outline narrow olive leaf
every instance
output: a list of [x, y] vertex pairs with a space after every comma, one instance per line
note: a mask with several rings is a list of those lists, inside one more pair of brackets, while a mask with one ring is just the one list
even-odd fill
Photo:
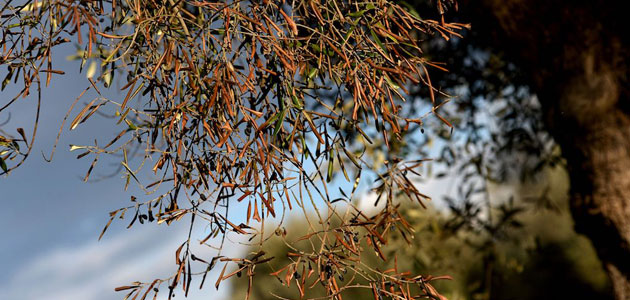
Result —
[[17, 128], [17, 132], [19, 133], [22, 138], [24, 142], [28, 144], [27, 139], [25, 135], [24, 129], [22, 128]]
[[380, 293], [377, 290], [377, 285], [374, 283], [370, 283], [370, 285], [372, 288], [374, 299], [377, 300], [381, 299]]
[[361, 166], [357, 160], [354, 154], [352, 153], [344, 147], [342, 147], [342, 148], [346, 155], [357, 168], [361, 169]]
[[434, 107], [433, 112], [433, 114], [450, 128], [452, 134], [454, 127], [450, 122], [440, 115], [437, 112]]
[[140, 300], [145, 300], [147, 295], [148, 295], [148, 294], [152, 289], [158, 281], [158, 279], [155, 279], [146, 290], [146, 291], [143, 295]]
[[136, 210], [134, 216], [129, 224], [126, 228], [128, 229], [132, 227], [135, 222], [138, 218], [139, 214], [139, 210], [136, 205]]
[[426, 80], [427, 78], [426, 84], [428, 85], [430, 94], [430, 98], [433, 106], [435, 107], [435, 98], [434, 89], [431, 83], [429, 75], [427, 68], [423, 65], [422, 64], [422, 68], [426, 76]]
[[227, 263], [226, 263], [223, 268], [218, 278], [218, 279], [215, 284], [215, 288], [218, 290], [220, 284], [223, 278], [223, 276], [225, 272], [227, 267]]
[[64, 71], [58, 70], [40, 70], [40, 72], [52, 73], [55, 74], [64, 75], [65, 73]]
[[0, 159], [0, 167], [5, 173], [8, 172], [8, 168], [3, 158], [1, 156]]
[[80, 124], [84, 123], [88, 119], [102, 106], [108, 102], [104, 101], [94, 106], [93, 105], [89, 113], [84, 117], [83, 117], [79, 123]]
[[133, 99], [140, 91], [144, 86], [144, 82], [142, 82], [139, 87], [134, 90], [133, 89], [135, 85], [135, 83], [132, 85], [127, 94], [121, 106], [120, 110], [123, 112], [129, 99]]
[[346, 170], [344, 163], [340, 156], [339, 151], [336, 152], [339, 164], [346, 180], [349, 182], [351, 181]]
[[272, 257], [265, 258], [261, 260], [255, 262], [254, 264], [262, 264], [270, 261], [274, 259], [275, 257], [272, 256]]
[[123, 162], [120, 163], [125, 167], [125, 168], [128, 172], [130, 176], [131, 175], [138, 184], [140, 184], [139, 180], [138, 179], [135, 175], [134, 173], [127, 164], [127, 163], [123, 161]]
[[244, 267], [241, 267], [237, 269], [231, 273], [224, 276], [223, 275], [223, 280], [228, 279], [233, 276], [237, 274], [242, 271], [242, 270], [246, 268], [246, 266], [242, 266]]
[[88, 146], [84, 146], [74, 145], [70, 144], [70, 148], [69, 151], [74, 151], [80, 149], [86, 149], [87, 147]]
[[291, 17], [286, 14], [282, 8], [280, 8], [279, 11], [284, 18], [287, 23], [293, 34], [297, 36], [298, 34], [298, 29], [296, 24]]
[[121, 138], [127, 131], [128, 130], [123, 130], [102, 149], [104, 149], [108, 148]]
[[251, 214], [251, 205], [252, 207], [251, 199], [248, 203], [247, 211], [246, 216], [246, 222], [248, 225], [250, 220]]
[[130, 111], [130, 108], [128, 108], [124, 110], [121, 109], [122, 113], [118, 112], [116, 112], [117, 117], [119, 114], [120, 116], [120, 117], [116, 124], [120, 124], [125, 119], [127, 115]]
[[125, 290], [138, 288], [137, 284], [132, 286], [123, 286], [117, 287], [114, 289], [116, 292]]
[[242, 234], [246, 234], [248, 233], [243, 230], [242, 230], [240, 226], [238, 226], [231, 222], [225, 217], [219, 214], [218, 214], [222, 219], [236, 231]]
[[94, 103], [96, 100], [96, 98], [95, 98], [81, 110], [73, 120], [71, 123], [70, 128], [70, 130], [74, 130], [78, 125], [83, 116], [87, 111]]
[[280, 116], [275, 122], [274, 135], [278, 135], [282, 127], [283, 122], [284, 122], [287, 110], [286, 111], [286, 108], [281, 111]]
[[375, 31], [371, 28], [370, 29], [370, 33], [374, 41], [385, 53], [385, 54], [389, 54], [388, 50], [387, 49], [384, 44], [383, 44], [378, 36]]
[[86, 78], [93, 78], [96, 72], [97, 66], [97, 61], [92, 61], [90, 64], [86, 73]]
[[309, 113], [305, 111], [303, 111], [303, 115], [304, 115], [307, 121], [307, 122], [311, 128], [312, 132], [313, 132], [321, 144], [325, 144], [324, 140], [320, 134], [317, 129], [317, 127], [313, 121]]
[[98, 240], [100, 241], [100, 240], [112, 222], [116, 215], [118, 211], [113, 211], [115, 212], [110, 213], [110, 219], [104, 228], [99, 236]]
[[212, 265], [208, 265], [202, 277], [201, 283], [200, 284], [199, 289], [202, 289], [205, 282], [205, 280], [209, 271], [212, 269]]
[[187, 278], [185, 282], [185, 295], [186, 299], [188, 297], [188, 293], [190, 289], [190, 285], [192, 280], [192, 274], [190, 265], [190, 261], [188, 261], [188, 269], [186, 274], [187, 276]]
[[[327, 177], [327, 182], [328, 182], [332, 181], [334, 165], [334, 158], [331, 154], [330, 159], [328, 164]], [[332, 150], [331, 151], [332, 153]]]
[[[99, 157], [97, 154], [96, 156], [92, 162], [84, 178], [84, 182], [87, 182], [93, 169], [97, 162]], [[77, 157], [78, 159], [89, 153], [89, 151], [82, 154]]]
[[[295, 107], [299, 109], [300, 110], [302, 110], [304, 107], [302, 100], [301, 100], [297, 97], [294, 95], [292, 95], [292, 101]], [[309, 73], [309, 78], [311, 77]], [[315, 70], [316, 72], [316, 69], [312, 69]]]

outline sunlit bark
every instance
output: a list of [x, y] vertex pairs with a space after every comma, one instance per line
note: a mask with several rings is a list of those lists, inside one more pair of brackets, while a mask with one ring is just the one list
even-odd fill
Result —
[[546, 124], [561, 147], [569, 169], [571, 182], [572, 211], [577, 230], [590, 238], [611, 278], [616, 299], [630, 299], [630, 115], [628, 110], [629, 96], [627, 85], [628, 61], [628, 39], [621, 30], [623, 17], [618, 1], [584, 1], [486, 0], [474, 15], [478, 17], [476, 30], [489, 30], [487, 34], [496, 35], [493, 46], [503, 51], [526, 71], [544, 108]]

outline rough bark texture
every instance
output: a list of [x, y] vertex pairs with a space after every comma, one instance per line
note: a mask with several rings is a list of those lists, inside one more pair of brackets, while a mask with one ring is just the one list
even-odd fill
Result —
[[628, 90], [630, 35], [625, 31], [628, 27], [622, 1], [544, 0], [482, 0], [468, 3], [478, 11], [472, 14], [480, 17], [474, 30], [487, 30], [488, 34], [494, 34], [495, 48], [501, 50], [528, 73], [532, 84], [543, 106], [548, 127], [561, 147], [568, 164], [571, 182], [572, 211], [577, 230], [590, 238], [611, 278], [616, 298], [620, 300], [630, 300], [630, 94]]

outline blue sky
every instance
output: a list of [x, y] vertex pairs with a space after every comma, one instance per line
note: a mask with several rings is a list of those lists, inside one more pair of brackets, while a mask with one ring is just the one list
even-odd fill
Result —
[[[122, 299], [123, 294], [114, 292], [114, 287], [128, 284], [135, 280], [146, 281], [169, 276], [175, 269], [173, 253], [185, 237], [188, 223], [184, 221], [167, 226], [154, 223], [136, 224], [131, 230], [124, 229], [130, 220], [114, 222], [101, 241], [96, 241], [108, 218], [108, 212], [127, 205], [131, 194], [143, 194], [132, 184], [126, 192], [122, 175], [84, 183], [82, 179], [92, 160], [88, 157], [77, 161], [79, 151], [69, 152], [69, 144], [90, 145], [96, 137], [101, 142], [107, 141], [119, 132], [111, 120], [95, 116], [72, 131], [67, 130], [69, 123], [79, 110], [97, 95], [91, 91], [81, 99], [65, 126], [53, 161], [49, 163], [42, 158], [42, 152], [49, 156], [62, 120], [72, 102], [89, 83], [84, 74], [78, 74], [78, 62], [65, 60], [66, 55], [72, 53], [72, 46], [58, 52], [55, 69], [65, 70], [66, 75], [53, 77], [50, 87], [43, 89], [42, 113], [37, 140], [31, 156], [24, 165], [7, 176], [0, 177], [0, 236], [1, 243], [0, 252], [0, 299], [42, 299], [53, 300], [96, 299]], [[23, 127], [30, 137], [36, 102], [33, 95], [21, 100], [10, 109], [10, 121], [1, 129], [14, 134], [17, 127]], [[225, 299], [230, 285], [225, 283], [218, 292], [210, 284], [201, 291], [192, 289], [188, 299], [199, 299], [210, 296], [214, 299]], [[96, 178], [115, 169], [116, 160], [101, 159], [91, 178]], [[423, 192], [436, 197], [444, 191], [437, 187], [445, 184], [424, 184]], [[10, 86], [1, 94], [0, 104], [14, 96], [18, 89]], [[245, 248], [230, 244], [226, 250], [234, 257]], [[105, 95], [115, 100], [124, 96], [108, 90]], [[9, 118], [8, 112], [1, 112], [0, 124]], [[210, 274], [210, 282], [214, 282], [218, 274]], [[6, 70], [1, 69], [0, 77], [4, 78]], [[363, 204], [363, 208], [371, 208], [372, 204]], [[339, 179], [335, 185], [343, 184]], [[369, 194], [367, 199], [375, 200]], [[333, 186], [330, 190], [338, 190]]]
[[[114, 287], [128, 284], [135, 280], [148, 281], [160, 277], [168, 277], [175, 269], [173, 253], [181, 243], [187, 229], [186, 222], [169, 226], [154, 224], [136, 225], [130, 230], [125, 229], [128, 221], [114, 222], [101, 241], [96, 241], [108, 218], [108, 212], [129, 204], [130, 193], [139, 192], [131, 185], [129, 191], [124, 191], [124, 180], [119, 175], [103, 180], [84, 183], [82, 179], [91, 161], [89, 157], [79, 160], [75, 159], [78, 152], [69, 152], [69, 144], [90, 145], [97, 136], [101, 142], [110, 139], [121, 129], [114, 129], [111, 120], [94, 117], [72, 131], [67, 131], [67, 124], [52, 162], [47, 164], [42, 157], [42, 152], [49, 156], [62, 120], [71, 103], [89, 83], [83, 74], [78, 74], [78, 63], [66, 61], [65, 55], [58, 55], [55, 68], [64, 70], [67, 75], [54, 77], [49, 87], [43, 90], [42, 114], [34, 150], [23, 166], [15, 170], [8, 176], [0, 176], [0, 267], [0, 299], [65, 299], [122, 299], [123, 294], [114, 292]], [[10, 119], [1, 129], [14, 135], [16, 127], [23, 127], [30, 137], [36, 102], [33, 95], [21, 100], [8, 111], [0, 112], [0, 123]], [[216, 299], [225, 298], [228, 285], [224, 285], [217, 293], [211, 285], [201, 292], [191, 291], [190, 299], [197, 299], [209, 293]], [[115, 169], [105, 158], [93, 172], [92, 179]], [[3, 103], [14, 96], [18, 90], [10, 86], [0, 94]], [[79, 109], [97, 95], [93, 93], [85, 95], [78, 105]], [[71, 53], [72, 48], [67, 48], [57, 53]], [[7, 70], [1, 69], [0, 75], [3, 79]], [[111, 97], [122, 97], [115, 93], [110, 93]], [[75, 109], [68, 122], [77, 114]]]

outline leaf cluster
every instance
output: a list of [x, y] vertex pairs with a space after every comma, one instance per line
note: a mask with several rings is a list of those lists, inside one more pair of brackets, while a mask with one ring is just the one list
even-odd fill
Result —
[[[328, 288], [328, 297], [339, 298], [340, 286], [332, 276], [358, 258], [358, 251], [351, 238], [358, 227], [375, 252], [387, 241], [386, 234], [393, 229], [410, 230], [391, 199], [401, 193], [421, 203], [425, 198], [406, 175], [422, 162], [390, 159], [379, 172], [365, 156], [367, 145], [380, 140], [386, 149], [423, 123], [423, 118], [432, 114], [449, 127], [453, 126], [437, 113], [442, 94], [430, 81], [429, 68], [445, 69], [423, 57], [421, 45], [426, 36], [436, 35], [449, 40], [467, 25], [421, 18], [417, 12], [388, 1], [207, 1], [146, 0], [28, 1], [19, 5], [7, 0], [0, 11], [2, 28], [0, 64], [8, 70], [2, 86], [12, 81], [23, 85], [20, 93], [0, 107], [0, 112], [7, 110], [18, 98], [28, 96], [33, 88], [37, 89], [37, 115], [27, 152], [8, 153], [21, 162], [7, 168], [2, 161], [2, 175], [17, 167], [30, 153], [38, 122], [42, 86], [65, 72], [56, 68], [52, 50], [72, 41], [79, 47], [75, 58], [91, 83], [72, 103], [59, 131], [60, 135], [76, 106], [78, 110], [67, 127], [70, 131], [107, 109], [114, 112], [111, 119], [125, 127], [105, 144], [73, 145], [70, 149], [84, 151], [77, 157], [93, 159], [85, 176], [86, 181], [102, 155], [119, 155], [126, 185], [134, 182], [147, 194], [131, 196], [131, 205], [111, 212], [101, 237], [115, 218], [124, 218], [127, 212], [134, 214], [128, 227], [147, 221], [167, 224], [190, 217], [189, 235], [176, 252], [176, 272], [168, 278], [117, 288], [128, 293], [126, 298], [145, 299], [152, 290], [156, 296], [160, 286], [167, 285], [170, 298], [178, 286], [188, 293], [193, 275], [201, 277], [201, 286], [216, 264], [224, 264], [216, 286], [236, 273], [225, 274], [228, 264], [237, 264], [237, 272], [250, 271], [266, 257], [230, 258], [220, 253], [211, 258], [193, 255], [193, 230], [200, 219], [210, 233], [198, 243], [221, 250], [228, 233], [259, 239], [262, 244], [271, 234], [265, 231], [265, 219], [281, 219], [294, 205], [305, 211], [307, 198], [317, 212], [321, 229], [312, 228], [310, 237], [322, 245], [312, 254], [299, 254], [284, 280], [310, 277], [299, 270], [308, 260], [316, 265], [318, 280]], [[369, 218], [356, 211], [352, 222], [334, 227], [327, 225], [335, 214], [327, 184], [334, 179], [336, 165], [353, 186], [352, 192], [339, 199], [351, 202], [363, 169], [378, 171], [381, 185], [376, 189], [388, 203], [377, 217]], [[427, 278], [409, 274], [380, 274], [372, 286], [377, 299], [381, 294], [396, 298], [438, 297]], [[423, 116], [408, 114], [400, 107], [409, 92], [408, 83], [425, 86], [432, 102], [431, 112]], [[100, 89], [112, 87], [118, 81], [122, 86], [123, 100], [108, 99]], [[229, 213], [229, 206], [247, 202], [246, 214], [239, 220]], [[19, 139], [3, 138], [3, 147], [14, 147], [27, 138]], [[89, 92], [97, 95], [78, 109], [81, 98]], [[150, 168], [156, 180], [147, 184], [144, 169]], [[454, 3], [438, 1], [440, 14]], [[422, 287], [416, 295], [408, 292], [409, 283]], [[386, 282], [400, 289], [393, 291], [382, 288]], [[191, 265], [202, 266], [198, 273]], [[220, 246], [209, 245], [218, 239]]]

